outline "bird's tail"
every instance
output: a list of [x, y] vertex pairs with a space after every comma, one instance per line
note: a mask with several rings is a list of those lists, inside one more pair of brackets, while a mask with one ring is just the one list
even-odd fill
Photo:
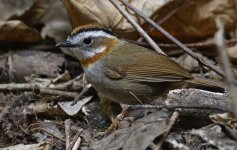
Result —
[[214, 80], [209, 79], [195, 78], [194, 79], [186, 80], [185, 82], [187, 83], [187, 87], [190, 88], [195, 88], [211, 91], [216, 92], [220, 92], [224, 93], [225, 91], [226, 85], [222, 82]]

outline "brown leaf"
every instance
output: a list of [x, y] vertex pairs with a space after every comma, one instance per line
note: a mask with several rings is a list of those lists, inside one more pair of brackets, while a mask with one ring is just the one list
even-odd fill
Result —
[[131, 127], [123, 129], [120, 129], [114, 132], [108, 136], [99, 141], [96, 141], [94, 145], [94, 149], [102, 150], [111, 149], [135, 149], [144, 150], [148, 147], [150, 143], [152, 143], [155, 138], [162, 135], [165, 131], [167, 124], [168, 113], [161, 112], [157, 111], [148, 115], [143, 118], [137, 120], [133, 123]]
[[230, 46], [227, 50], [227, 52], [231, 60], [236, 63], [237, 61], [237, 45], [234, 45], [236, 46], [231, 47]]
[[[212, 36], [217, 30], [215, 23], [215, 18], [220, 17], [221, 20], [225, 27], [226, 31], [230, 31], [234, 30], [237, 19], [236, 11], [235, 6], [235, 2], [230, 0], [198, 0], [194, 1], [172, 0], [163, 1], [151, 0], [137, 0], [135, 1], [129, 1], [129, 3], [136, 7], [139, 10], [143, 12], [145, 16], [149, 17], [153, 16], [153, 19], [160, 23], [162, 19], [162, 27], [166, 29], [170, 33], [175, 36], [179, 39], [184, 42], [189, 42], [199, 40], [204, 37]], [[81, 25], [92, 23], [98, 23], [103, 25], [111, 29], [120, 36], [129, 39], [135, 39], [138, 37], [138, 33], [134, 29], [120, 13], [115, 8], [109, 1], [99, 0], [94, 1], [76, 0], [64, 0], [65, 5], [68, 11], [74, 27]], [[146, 29], [150, 26], [146, 23], [133, 12], [128, 9], [126, 9], [137, 23], [138, 23]], [[156, 31], [152, 31], [151, 36], [155, 39], [161, 41], [168, 41], [160, 32]], [[169, 14], [174, 13], [173, 16]]]
[[19, 16], [15, 16], [10, 19], [13, 20], [20, 20], [27, 24], [27, 25], [32, 26], [40, 22], [40, 21], [44, 16], [48, 14], [48, 10], [49, 12], [51, 8], [55, 1], [51, 0], [34, 0], [34, 2], [32, 6], [31, 6], [29, 10], [28, 10], [23, 14]]
[[[165, 5], [155, 13], [157, 22], [164, 18], [168, 14], [178, 8], [178, 11], [164, 22], [162, 25], [167, 31], [176, 37], [184, 42], [189, 42], [199, 40], [205, 37], [212, 36], [217, 30], [215, 20], [216, 18], [220, 18], [220, 19], [223, 24], [226, 31], [230, 31], [235, 29], [237, 18], [235, 6], [235, 1], [231, 0], [198, 0], [192, 1], [174, 0], [169, 3]], [[153, 31], [151, 35], [155, 38], [166, 40], [159, 32]]]
[[42, 39], [39, 32], [35, 29], [28, 26], [22, 22], [18, 20], [12, 20], [10, 21], [5, 21], [7, 22], [0, 21], [0, 33], [1, 31], [0, 37], [0, 41], [3, 42], [14, 42], [29, 43], [33, 43], [38, 42]]
[[[64, 0], [64, 2], [70, 17], [71, 18], [73, 27], [75, 27], [86, 24], [93, 23], [97, 23], [105, 26], [112, 29], [121, 36], [123, 36], [127, 38], [136, 39], [138, 36], [137, 32], [134, 30], [130, 23], [128, 23], [126, 19], [122, 17], [122, 16], [119, 12], [109, 1], [99, 0], [94, 1], [76, 0]], [[154, 0], [137, 0], [135, 1], [129, 1], [129, 2], [140, 10], [147, 16], [149, 17], [153, 15], [157, 10], [158, 9], [167, 2]], [[142, 19], [137, 17], [132, 11], [129, 11], [130, 15], [132, 15], [133, 19], [137, 21], [137, 22], [141, 24], [145, 22]], [[172, 0], [167, 0], [170, 1]]]

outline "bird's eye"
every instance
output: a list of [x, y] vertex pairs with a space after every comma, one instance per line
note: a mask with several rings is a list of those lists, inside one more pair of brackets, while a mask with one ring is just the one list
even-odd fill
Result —
[[93, 41], [92, 38], [88, 37], [88, 38], [83, 39], [83, 44], [84, 42], [87, 46], [88, 45], [92, 44]]

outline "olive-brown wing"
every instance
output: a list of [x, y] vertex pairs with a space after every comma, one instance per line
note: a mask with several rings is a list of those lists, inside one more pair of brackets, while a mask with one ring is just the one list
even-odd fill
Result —
[[168, 57], [148, 49], [129, 43], [125, 42], [122, 45], [118, 46], [111, 52], [108, 55], [105, 59], [105, 69], [104, 71], [105, 75], [111, 79], [116, 80], [125, 79], [130, 80], [136, 82], [175, 82], [180, 81], [184, 79], [193, 79], [192, 75], [179, 65]]

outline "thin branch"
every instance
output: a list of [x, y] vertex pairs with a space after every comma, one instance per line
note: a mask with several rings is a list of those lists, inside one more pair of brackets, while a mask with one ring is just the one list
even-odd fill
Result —
[[69, 145], [68, 150], [71, 150], [80, 137], [81, 133], [82, 133], [83, 129], [79, 129], [75, 136], [74, 135], [73, 139]]
[[226, 52], [227, 51], [226, 48], [224, 41], [224, 27], [221, 21], [217, 17], [216, 22], [217, 26], [219, 30], [216, 32], [215, 37], [216, 42], [218, 50], [220, 55], [220, 59], [222, 63], [222, 68], [225, 74], [226, 82], [229, 88], [229, 96], [232, 101], [234, 110], [236, 120], [237, 118], [237, 92], [236, 94], [237, 88], [234, 83], [235, 83], [235, 80], [232, 72], [231, 67], [230, 61]]
[[[171, 17], [178, 12], [183, 5], [186, 1], [182, 1], [179, 6], [172, 10], [162, 18], [161, 19], [157, 21], [157, 24], [161, 25], [165, 22]], [[154, 30], [153, 26], [152, 28], [148, 28], [150, 29], [146, 32], [149, 33]], [[143, 37], [141, 37], [136, 41], [142, 41], [143, 39]]]
[[109, 0], [114, 6], [119, 11], [123, 17], [127, 19], [130, 24], [138, 31], [140, 35], [144, 37], [144, 38], [153, 48], [155, 50], [159, 53], [161, 53], [165, 55], [165, 54], [157, 45], [148, 35], [133, 19], [126, 11], [126, 10], [123, 9], [116, 1], [117, 0]]
[[75, 143], [72, 149], [73, 150], [78, 150], [80, 146], [81, 142], [81, 137], [78, 137], [78, 138]]
[[65, 126], [65, 130], [66, 142], [66, 150], [70, 150], [68, 148], [70, 144], [71, 140], [71, 120], [70, 119], [66, 119], [64, 122]]
[[141, 12], [133, 6], [127, 2], [123, 1], [125, 0], [120, 0], [121, 2], [137, 14], [142, 18], [156, 29], [162, 33], [163, 35], [173, 42], [180, 48], [182, 49], [192, 57], [200, 63], [207, 67], [208, 68], [212, 70], [221, 76], [224, 77], [224, 73], [218, 68], [212, 65], [206, 61], [202, 59], [202, 58], [192, 51], [186, 46], [179, 41], [173, 36], [165, 30], [159, 25], [151, 19], [147, 17]]
[[168, 136], [177, 119], [178, 119], [180, 114], [179, 113], [178, 111], [175, 111], [172, 115], [169, 121], [169, 123], [164, 134], [156, 147], [155, 150], [160, 150], [163, 143]]
[[57, 90], [46, 88], [40, 88], [39, 90], [41, 94], [46, 94], [50, 95], [61, 96], [67, 98], [74, 98], [79, 94], [76, 92], [69, 92], [67, 91]]
[[71, 92], [59, 90], [53, 89], [51, 89], [47, 87], [45, 87], [39, 84], [34, 84], [30, 83], [32, 84], [24, 83], [11, 83], [7, 84], [0, 84], [0, 91], [8, 91], [6, 90], [13, 91], [31, 91], [40, 90], [38, 91], [42, 94], [48, 94], [52, 95], [61, 96], [68, 98], [74, 98], [78, 95], [77, 92]]
[[85, 85], [85, 86], [82, 91], [81, 91], [79, 95], [75, 96], [75, 97], [72, 103], [71, 102], [71, 106], [74, 106], [80, 99], [92, 86], [91, 84], [89, 84]]

